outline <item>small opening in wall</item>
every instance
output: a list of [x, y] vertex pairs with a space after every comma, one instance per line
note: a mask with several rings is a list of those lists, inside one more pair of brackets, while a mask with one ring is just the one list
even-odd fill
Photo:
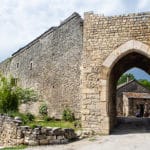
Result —
[[31, 61], [30, 66], [30, 70], [32, 70], [33, 65]]
[[17, 63], [17, 68], [19, 68], [19, 63]]

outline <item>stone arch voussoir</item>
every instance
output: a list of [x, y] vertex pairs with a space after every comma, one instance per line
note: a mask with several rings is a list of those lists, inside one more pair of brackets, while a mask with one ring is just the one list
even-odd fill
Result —
[[110, 71], [111, 69], [118, 60], [127, 54], [131, 52], [137, 52], [141, 54], [147, 56], [145, 57], [150, 57], [150, 46], [139, 41], [135, 40], [131, 40], [123, 44], [117, 48], [111, 53], [110, 54], [105, 60], [102, 65], [103, 67], [108, 68], [109, 68]]

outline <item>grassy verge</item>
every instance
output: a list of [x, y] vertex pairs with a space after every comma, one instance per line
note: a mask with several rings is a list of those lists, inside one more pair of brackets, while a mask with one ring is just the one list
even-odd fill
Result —
[[21, 146], [9, 147], [3, 148], [0, 150], [22, 150], [28, 147], [25, 145], [19, 145]]
[[[26, 125], [31, 127], [32, 128], [36, 127], [34, 126], [50, 127], [54, 127], [67, 128], [71, 128], [77, 130], [81, 129], [79, 125], [80, 123], [81, 122], [77, 120], [75, 121], [70, 122], [70, 121], [59, 120], [51, 119], [48, 121], [43, 118], [39, 117], [34, 117], [34, 119], [30, 120], [27, 114], [23, 114], [18, 112], [11, 112], [9, 115], [13, 117], [18, 116], [21, 118], [22, 118], [23, 124], [21, 125]], [[77, 125], [75, 128], [75, 124]]]
[[31, 126], [29, 127], [34, 127], [35, 125], [39, 125], [45, 127], [54, 127], [67, 128], [71, 128], [75, 129], [74, 124], [74, 122], [62, 121], [64, 120], [58, 121], [54, 120], [48, 121], [41, 121], [43, 120], [40, 121], [36, 120], [38, 121], [33, 121], [28, 123], [27, 125]]

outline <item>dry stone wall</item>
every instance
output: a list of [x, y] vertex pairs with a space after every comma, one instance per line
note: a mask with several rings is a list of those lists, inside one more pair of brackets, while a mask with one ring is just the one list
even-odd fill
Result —
[[65, 144], [72, 140], [75, 140], [77, 137], [73, 129], [63, 129], [59, 128], [45, 127], [37, 126], [37, 127], [33, 129], [28, 126], [21, 126], [21, 119], [9, 117], [5, 115], [0, 115], [0, 145], [3, 146], [11, 146], [23, 144], [32, 146], [39, 145], [58, 144]]

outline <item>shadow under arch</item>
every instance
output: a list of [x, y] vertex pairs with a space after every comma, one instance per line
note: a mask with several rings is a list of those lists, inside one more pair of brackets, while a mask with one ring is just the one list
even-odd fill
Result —
[[116, 115], [117, 115], [116, 110], [116, 92], [117, 82], [119, 78], [123, 73], [132, 68], [135, 67], [139, 68], [143, 70], [149, 74], [150, 74], [150, 58], [149, 58], [146, 56], [137, 52], [133, 51], [134, 52], [131, 52], [119, 59], [116, 63], [112, 68], [109, 75], [109, 79], [108, 100], [109, 100], [108, 107], [108, 114], [110, 118], [110, 129], [111, 129], [117, 124]]

